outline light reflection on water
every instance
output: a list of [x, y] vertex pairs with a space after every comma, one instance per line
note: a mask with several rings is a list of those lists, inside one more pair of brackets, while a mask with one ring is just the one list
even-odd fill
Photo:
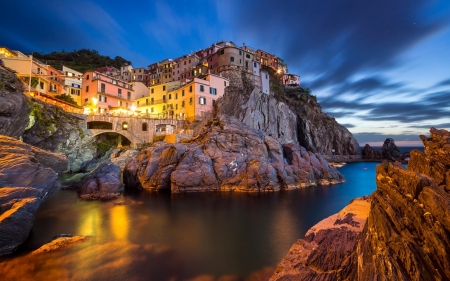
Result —
[[375, 188], [375, 163], [352, 163], [339, 169], [347, 179], [345, 184], [308, 188], [290, 191], [258, 194], [202, 193], [189, 194], [149, 193], [127, 194], [126, 198], [133, 202], [129, 205], [113, 205], [107, 202], [77, 200], [75, 192], [62, 190], [44, 204], [38, 212], [30, 238], [21, 249], [22, 254], [47, 242], [56, 234], [67, 233], [91, 237], [86, 241], [66, 249], [37, 257], [28, 255], [10, 258], [0, 264], [0, 276], [23, 279], [48, 280], [182, 280], [203, 274], [217, 277], [228, 274], [244, 277], [267, 266], [274, 268], [296, 240], [304, 235], [309, 228], [322, 219], [340, 210], [353, 198], [370, 194]]

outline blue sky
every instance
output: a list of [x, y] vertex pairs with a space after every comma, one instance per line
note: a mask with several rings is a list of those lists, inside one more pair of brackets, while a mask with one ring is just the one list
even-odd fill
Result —
[[266, 50], [279, 56], [287, 62], [290, 72], [300, 75], [302, 86], [309, 87], [322, 105], [322, 109], [348, 128], [362, 145], [368, 142], [375, 145], [390, 137], [394, 138], [397, 144], [420, 143], [418, 135], [427, 134], [430, 126], [442, 129], [450, 129], [450, 1], [404, 0], [330, 0], [240, 1], [236, 0], [218, 1], [122, 1], [110, 0], [106, 1], [16, 0], [2, 3], [2, 16], [0, 20], [0, 44], [28, 54], [32, 52], [70, 51], [83, 48], [93, 49], [111, 57], [120, 56], [132, 62], [134, 67], [145, 67], [149, 64], [167, 58], [175, 58], [184, 54], [207, 47], [215, 42], [224, 40]]

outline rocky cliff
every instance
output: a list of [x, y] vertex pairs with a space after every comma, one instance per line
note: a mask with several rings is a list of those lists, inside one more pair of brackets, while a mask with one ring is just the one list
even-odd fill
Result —
[[[306, 278], [301, 280], [450, 280], [450, 151], [450, 135], [448, 131], [431, 128], [429, 138], [421, 136], [425, 149], [424, 153], [415, 150], [411, 152], [411, 157], [407, 169], [397, 162], [391, 163], [386, 162], [377, 166], [376, 175], [377, 190], [371, 195], [371, 206], [365, 227], [356, 240], [356, 244], [341, 265], [330, 271], [323, 271], [324, 267], [317, 267], [315, 278]], [[295, 269], [297, 262], [282, 264], [284, 274], [275, 274], [271, 280], [297, 280], [290, 277], [289, 272]], [[331, 235], [323, 240], [332, 249], [346, 242], [342, 239], [333, 239]], [[303, 252], [297, 253], [296, 257], [301, 257]]]
[[231, 81], [224, 97], [218, 101], [218, 113], [231, 115], [255, 129], [262, 131], [283, 143], [295, 142], [315, 153], [330, 155], [334, 153], [340, 155], [360, 155], [360, 149], [356, 140], [348, 130], [323, 112], [315, 97], [298, 89], [286, 90], [281, 84], [276, 74], [270, 69], [266, 69], [270, 74], [271, 91], [270, 95], [262, 93], [253, 76], [237, 70], [230, 70], [223, 73], [224, 77], [229, 77]]
[[8, 254], [14, 251], [19, 245], [25, 241], [32, 227], [35, 213], [43, 201], [54, 194], [61, 187], [56, 173], [67, 169], [67, 159], [63, 156], [36, 148], [26, 144], [13, 138], [0, 135], [0, 255]]
[[225, 115], [218, 115], [215, 119], [205, 126], [202, 133], [186, 143], [178, 144], [163, 144], [144, 149], [125, 166], [124, 175], [124, 183], [127, 188], [142, 188], [150, 190], [170, 189], [174, 192], [207, 191], [239, 191], [243, 192], [260, 191], [272, 191], [295, 188], [318, 184], [340, 183], [344, 180], [341, 174], [319, 155], [307, 151], [297, 144], [282, 144], [275, 139], [240, 122], [236, 118]]

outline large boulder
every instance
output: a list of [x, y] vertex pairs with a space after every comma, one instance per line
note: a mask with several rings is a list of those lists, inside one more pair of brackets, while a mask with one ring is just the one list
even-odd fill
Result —
[[[408, 167], [404, 167], [398, 162], [384, 162], [376, 167], [376, 176], [377, 190], [372, 194], [370, 210], [364, 230], [353, 240], [352, 250], [338, 248], [350, 240], [348, 235], [337, 237], [333, 235], [322, 236], [320, 243], [310, 245], [302, 248], [298, 247], [284, 259], [272, 280], [380, 280], [450, 280], [450, 132], [431, 128], [429, 137], [421, 136], [425, 148], [423, 153], [417, 150], [411, 152]], [[311, 256], [321, 256], [316, 264]], [[320, 245], [328, 245], [327, 249], [322, 249]], [[335, 258], [344, 254], [345, 258]], [[296, 279], [292, 276], [302, 277]]]
[[53, 195], [60, 187], [57, 172], [45, 165], [44, 163], [55, 168], [55, 164], [59, 165], [58, 172], [67, 168], [67, 159], [63, 156], [52, 153], [47, 153], [17, 140], [13, 138], [0, 135], [0, 255], [8, 254], [14, 251], [19, 245], [25, 241], [32, 227], [35, 213], [43, 201]]
[[18, 138], [22, 135], [29, 122], [29, 118], [30, 108], [26, 97], [23, 93], [22, 81], [18, 80], [15, 74], [1, 67], [0, 68], [0, 135], [4, 135]]
[[212, 191], [239, 191], [243, 192], [262, 191], [274, 191], [320, 184], [338, 183], [344, 181], [343, 177], [335, 168], [331, 166], [319, 155], [308, 152], [297, 144], [288, 144], [282, 145], [279, 141], [240, 122], [236, 118], [225, 115], [221, 115], [205, 126], [201, 133], [189, 143], [177, 144], [169, 144], [165, 143], [142, 150], [139, 154], [128, 162], [124, 170], [124, 182], [127, 188], [141, 188], [151, 190], [169, 189], [173, 192]]
[[119, 197], [123, 190], [123, 185], [120, 180], [121, 174], [121, 168], [118, 166], [108, 161], [104, 161], [94, 171], [83, 174], [79, 174], [67, 180], [63, 183], [65, 189], [76, 189], [79, 197], [83, 199], [94, 200], [98, 199], [102, 200], [115, 198]]

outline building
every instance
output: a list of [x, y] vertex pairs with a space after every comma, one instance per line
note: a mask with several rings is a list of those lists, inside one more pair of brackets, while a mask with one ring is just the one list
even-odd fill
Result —
[[173, 69], [173, 81], [179, 81], [186, 82], [191, 80], [199, 74], [196, 70], [194, 75], [194, 70], [200, 63], [201, 62], [199, 57], [195, 54], [190, 54], [185, 56], [184, 56], [174, 60]]
[[47, 75], [48, 83], [48, 91], [47, 93], [54, 96], [64, 94], [64, 74], [59, 70], [49, 65], [47, 67], [48, 77]]
[[120, 72], [121, 78], [122, 80], [126, 82], [130, 82], [131, 80], [131, 72], [133, 68], [132, 65], [124, 64], [126, 65], [121, 66]]
[[174, 81], [173, 78], [173, 67], [174, 63], [172, 59], [167, 59], [165, 60], [164, 60], [159, 63], [160, 71], [160, 83], [165, 84], [163, 83], [168, 83]]
[[174, 81], [166, 84], [156, 85], [150, 88], [149, 96], [137, 99], [136, 102], [137, 111], [147, 116], [155, 118], [164, 118], [185, 119], [192, 121], [203, 118], [214, 112], [214, 107], [216, 100], [224, 95], [226, 86], [229, 86], [229, 80], [220, 76], [212, 74], [208, 74], [198, 78], [193, 78], [191, 82], [182, 85], [179, 81]]
[[298, 75], [290, 74], [285, 74], [281, 77], [281, 81], [283, 85], [292, 86], [300, 86], [300, 78]]
[[136, 68], [129, 70], [130, 76], [128, 81], [133, 82], [141, 82], [148, 87], [149, 85], [150, 87], [150, 81], [149, 76], [150, 78], [149, 72], [148, 70], [142, 67], [140, 68]]
[[133, 101], [135, 97], [133, 86], [122, 80], [112, 77], [96, 71], [88, 71], [83, 74], [82, 81], [82, 100], [86, 115], [87, 114], [102, 114], [107, 113], [112, 114], [127, 115], [131, 113]]
[[65, 66], [62, 67], [62, 72], [64, 76], [64, 84], [65, 94], [71, 96], [74, 101], [80, 106], [82, 105], [81, 94], [82, 96], [82, 73]]

